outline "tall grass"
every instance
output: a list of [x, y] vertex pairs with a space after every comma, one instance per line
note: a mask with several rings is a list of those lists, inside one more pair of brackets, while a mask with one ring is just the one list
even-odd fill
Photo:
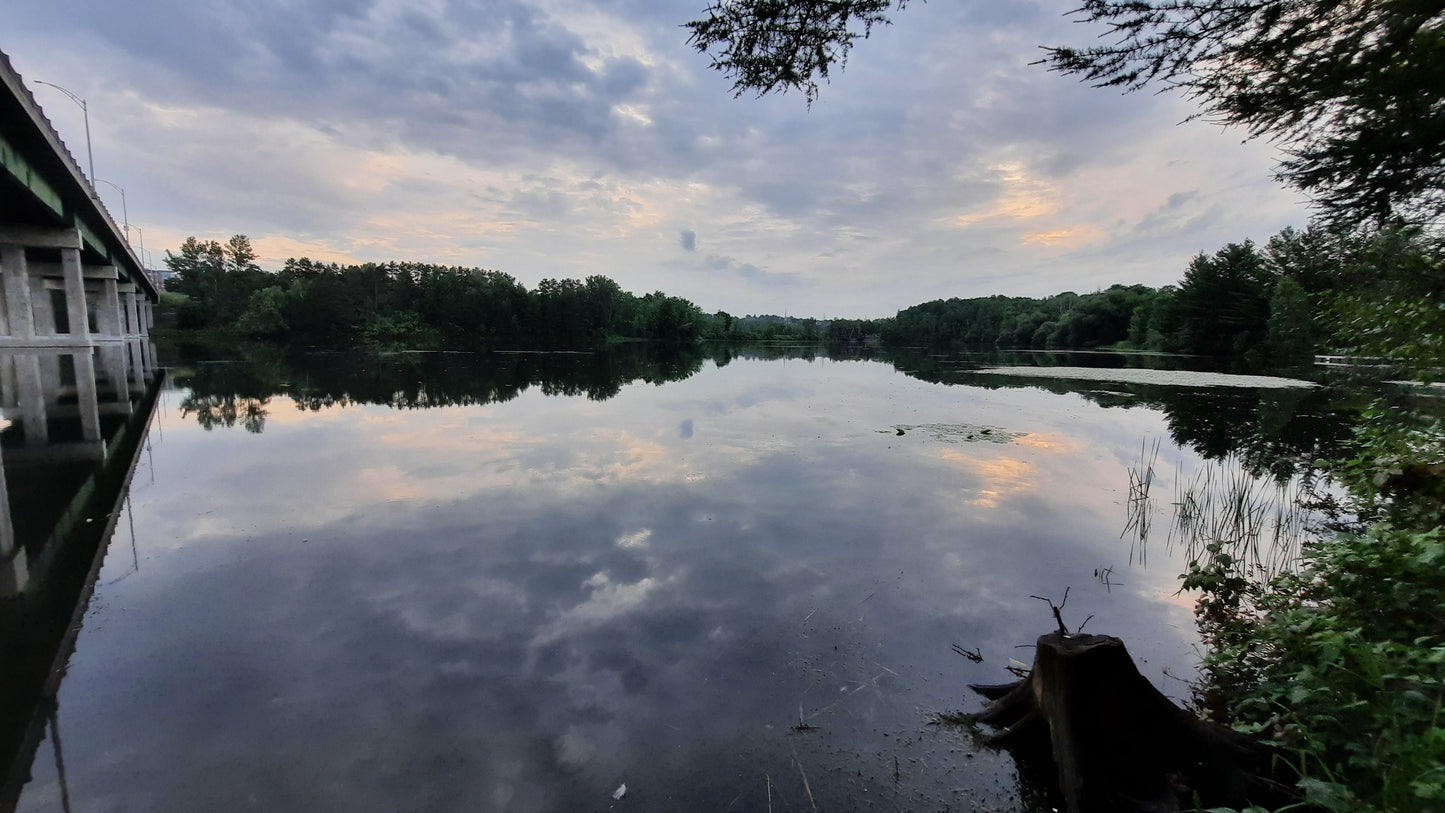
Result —
[[1159, 455], [1160, 441], [1156, 436], [1151, 447], [1147, 438], [1141, 441], [1141, 449], [1138, 463], [1128, 468], [1129, 488], [1126, 525], [1120, 537], [1132, 535], [1130, 554], [1130, 566], [1138, 559], [1140, 564], [1147, 564], [1147, 542], [1155, 509], [1150, 494], [1155, 477], [1155, 465]]
[[[1164, 547], [1169, 554], [1179, 549], [1188, 563], [1196, 563], [1207, 554], [1209, 546], [1213, 544], [1247, 567], [1253, 576], [1265, 581], [1298, 565], [1302, 545], [1317, 518], [1310, 505], [1314, 500], [1314, 482], [1298, 476], [1282, 481], [1253, 473], [1240, 455], [1231, 454], [1219, 460], [1209, 460], [1190, 474], [1176, 467], [1171, 517]], [[1131, 536], [1130, 563], [1147, 564], [1148, 544], [1158, 509], [1151, 489], [1157, 481], [1159, 441], [1141, 443], [1140, 461], [1128, 468], [1129, 486], [1126, 521], [1121, 537]]]
[[1253, 474], [1236, 454], [1217, 461], [1209, 461], [1189, 478], [1177, 478], [1174, 516], [1166, 546], [1182, 548], [1186, 559], [1191, 563], [1199, 561], [1211, 543], [1219, 543], [1223, 550], [1255, 571], [1255, 575], [1265, 581], [1298, 565], [1302, 543], [1308, 533], [1312, 512], [1306, 505], [1311, 492], [1304, 479], [1295, 476], [1283, 482]]

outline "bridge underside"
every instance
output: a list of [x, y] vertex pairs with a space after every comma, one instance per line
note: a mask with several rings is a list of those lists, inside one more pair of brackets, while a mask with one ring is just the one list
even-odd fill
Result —
[[0, 225], [0, 328], [0, 346], [54, 346], [87, 345], [100, 341], [119, 341], [145, 337], [153, 323], [153, 304], [150, 298], [115, 265], [87, 264], [78, 231]]
[[152, 323], [156, 289], [97, 195], [4, 54], [0, 52], [0, 284], [0, 347], [80, 346], [145, 337]]

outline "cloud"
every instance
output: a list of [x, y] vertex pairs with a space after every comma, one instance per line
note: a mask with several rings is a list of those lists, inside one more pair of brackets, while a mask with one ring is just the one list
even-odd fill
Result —
[[704, 263], [708, 269], [734, 275], [747, 281], [765, 285], [780, 286], [792, 286], [804, 283], [798, 274], [767, 271], [751, 263], [741, 262], [732, 257], [713, 254], [706, 257]]
[[[98, 172], [127, 188], [130, 213], [152, 249], [172, 248], [188, 234], [249, 233], [259, 246], [317, 245], [333, 257], [430, 260], [497, 268], [530, 285], [545, 277], [607, 274], [633, 292], [660, 289], [733, 312], [769, 311], [779, 286], [791, 286], [790, 311], [875, 317], [935, 296], [1047, 293], [1085, 281], [1173, 282], [1193, 252], [1302, 223], [1306, 212], [1269, 179], [1273, 152], [1197, 121], [1179, 125], [1193, 109], [1172, 95], [1117, 95], [1050, 74], [1031, 63], [1040, 44], [1085, 42], [1089, 35], [1064, 17], [1069, 1], [913, 5], [860, 46], [810, 109], [796, 96], [739, 99], [687, 44], [678, 24], [697, 15], [696, 3], [559, 0], [428, 0], [262, 0], [241, 13], [225, 5], [145, 0], [122, 6], [60, 0], [18, 8], [8, 20], [5, 47], [24, 75], [61, 84], [89, 98]], [[41, 97], [73, 151], [84, 129], [74, 105]], [[673, 243], [696, 253], [698, 223], [707, 223], [709, 260], [681, 266]]]

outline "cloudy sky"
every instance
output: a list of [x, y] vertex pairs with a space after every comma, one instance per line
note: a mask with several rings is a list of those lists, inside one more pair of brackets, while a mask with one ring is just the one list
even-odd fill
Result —
[[[187, 236], [250, 235], [268, 267], [294, 255], [341, 262], [401, 259], [479, 266], [508, 272], [530, 287], [542, 278], [608, 275], [637, 293], [658, 289], [728, 312], [863, 317], [940, 297], [1092, 291], [1116, 282], [1162, 284], [1177, 280], [1190, 255], [1306, 221], [1301, 200], [1269, 179], [1275, 151], [1203, 122], [1182, 123], [1193, 109], [1177, 97], [1095, 90], [1032, 65], [1041, 44], [1086, 43], [1097, 33], [1063, 16], [1078, 0], [943, 0], [914, 4], [862, 46], [810, 110], [801, 95], [732, 98], [727, 81], [686, 45], [681, 23], [700, 16], [706, 0], [139, 0], [125, 3], [50, 0], [11, 7], [0, 42], [75, 154], [84, 160], [84, 130], [78, 105], [32, 80], [55, 82], [88, 99], [96, 173], [126, 189], [128, 216], [156, 261]], [[101, 184], [101, 194], [120, 221], [120, 194]]]

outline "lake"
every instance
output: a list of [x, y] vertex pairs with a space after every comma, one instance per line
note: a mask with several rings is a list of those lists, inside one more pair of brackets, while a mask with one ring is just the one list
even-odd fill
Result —
[[[938, 714], [980, 708], [965, 684], [1005, 682], [1054, 622], [1043, 597], [1062, 602], [1067, 624], [1122, 637], [1146, 678], [1183, 703], [1199, 652], [1190, 596], [1177, 594], [1183, 563], [1163, 533], [1177, 483], [1218, 457], [1280, 473], [1334, 445], [1349, 431], [1334, 389], [1213, 375], [1189, 360], [1101, 354], [956, 354], [767, 348], [651, 352], [627, 346], [608, 353], [258, 354], [224, 360], [170, 353], [170, 375], [136, 391], [107, 431], [140, 439], [127, 492], [121, 480], [78, 526], [106, 530], [88, 604], [84, 562], [70, 567], [84, 614], [52, 703], [9, 701], [19, 778], [6, 793], [19, 811], [474, 810], [1047, 810], [1051, 801], [967, 726], [939, 723]], [[12, 510], [70, 501], [68, 480], [36, 474], [75, 461], [38, 461], [17, 419], [1, 435]], [[1143, 543], [1130, 532], [1130, 478], [1154, 464], [1155, 534]], [[16, 515], [15, 532], [38, 558], [49, 526]], [[17, 621], [8, 647], [39, 646]]]

